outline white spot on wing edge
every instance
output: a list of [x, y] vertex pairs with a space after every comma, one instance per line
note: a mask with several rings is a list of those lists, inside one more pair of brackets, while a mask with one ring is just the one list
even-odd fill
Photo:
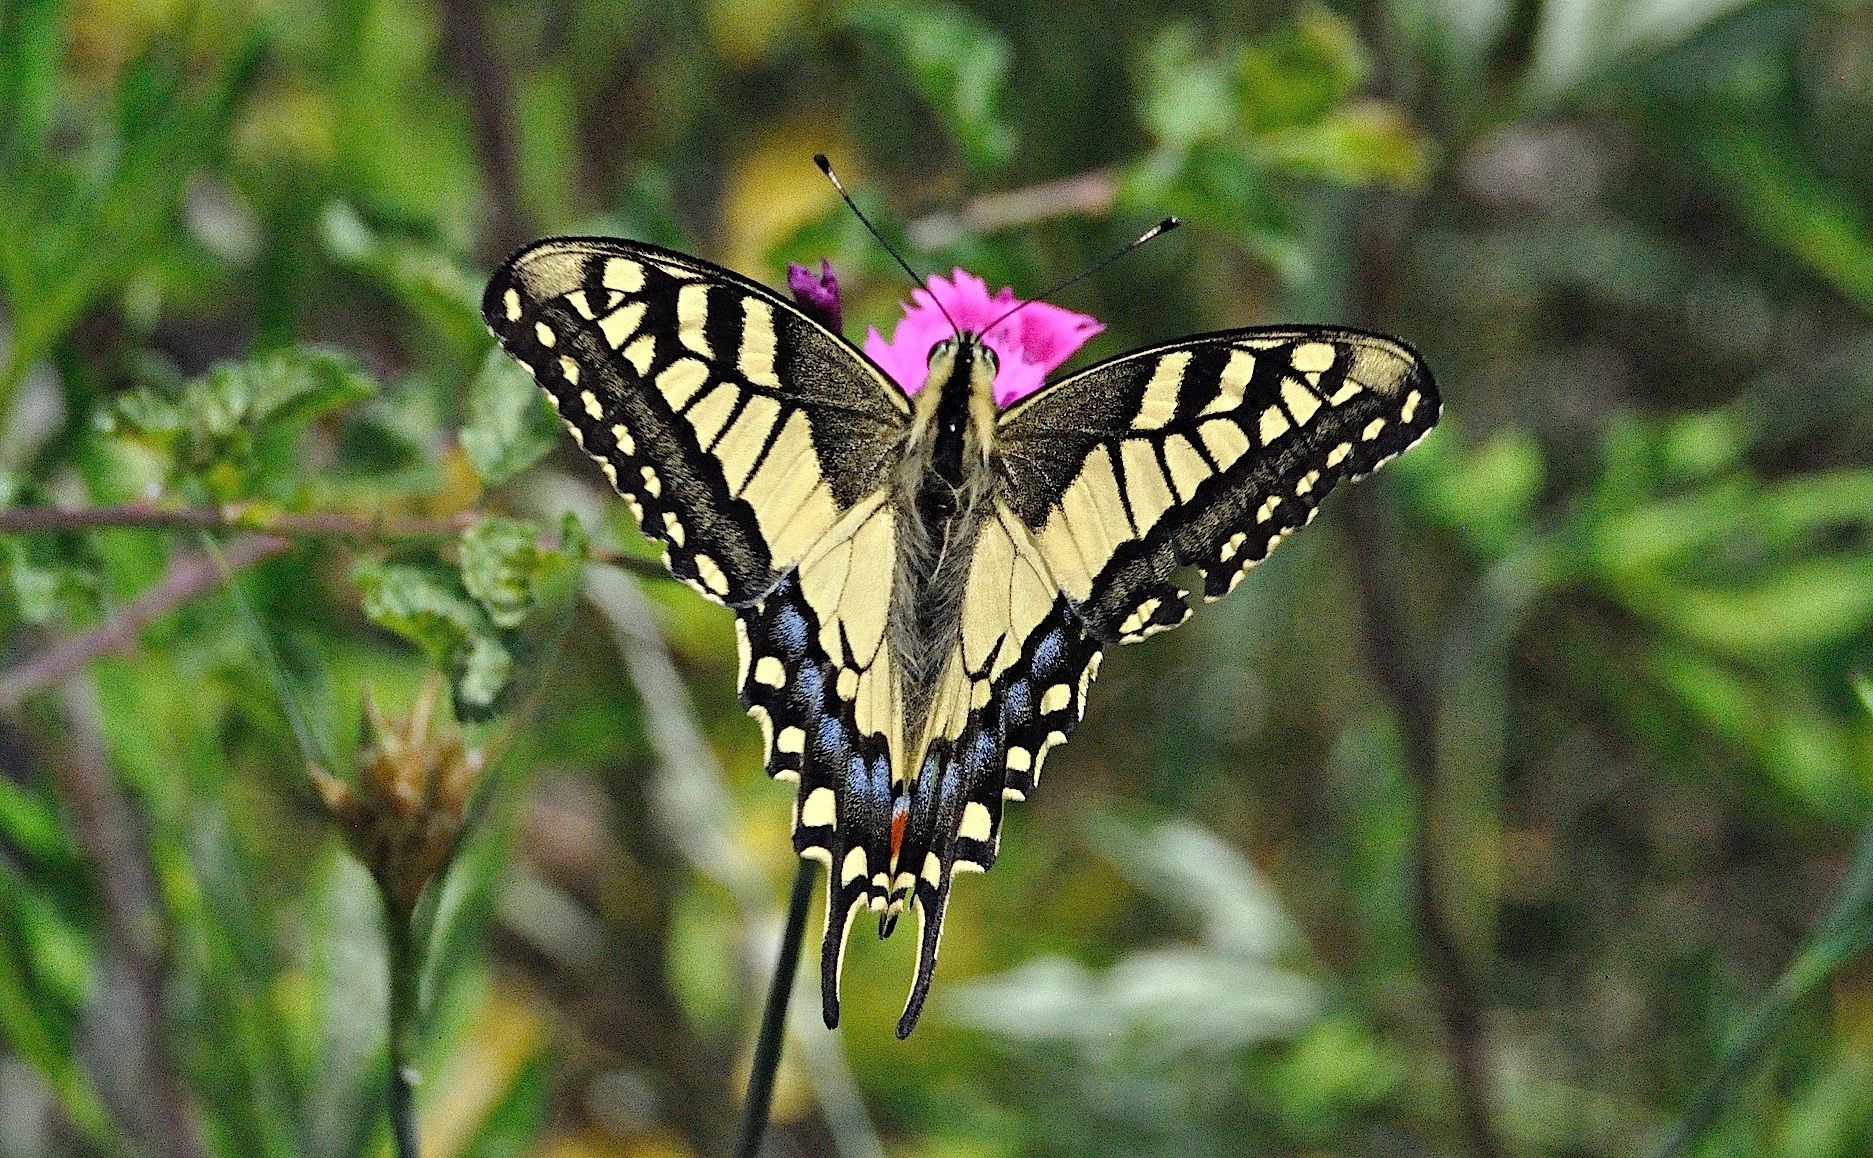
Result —
[[807, 827], [836, 827], [836, 798], [832, 789], [825, 787], [817, 787], [810, 792], [801, 806], [800, 815], [800, 823]]
[[1332, 345], [1322, 342], [1307, 342], [1295, 347], [1291, 356], [1293, 367], [1302, 373], [1318, 373], [1323, 372], [1332, 366], [1335, 356], [1335, 351]]
[[991, 838], [993, 827], [992, 819], [986, 807], [978, 801], [970, 801], [965, 806], [957, 832], [959, 837], [985, 843]]

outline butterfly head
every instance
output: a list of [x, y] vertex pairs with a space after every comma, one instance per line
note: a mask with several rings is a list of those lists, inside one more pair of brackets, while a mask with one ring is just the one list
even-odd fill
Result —
[[960, 470], [963, 460], [985, 458], [993, 437], [996, 414], [996, 386], [1001, 357], [978, 333], [963, 328], [936, 340], [929, 348], [923, 384], [914, 394], [917, 437], [928, 441], [940, 473], [950, 474]]

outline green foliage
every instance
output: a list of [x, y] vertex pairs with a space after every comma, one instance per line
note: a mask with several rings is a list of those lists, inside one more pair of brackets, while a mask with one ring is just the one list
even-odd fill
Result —
[[468, 390], [466, 421], [460, 435], [462, 448], [484, 485], [497, 486], [533, 466], [551, 449], [558, 436], [557, 424], [541, 392], [514, 361], [491, 348]]
[[472, 525], [461, 535], [458, 566], [436, 560], [362, 561], [352, 575], [361, 595], [361, 610], [371, 621], [415, 643], [449, 677], [457, 714], [468, 720], [487, 720], [513, 703], [517, 659], [542, 650], [520, 630], [536, 612], [555, 609], [567, 599], [585, 545], [578, 522], [567, 516], [556, 548], [541, 547], [542, 528], [528, 522], [493, 515]]
[[301, 440], [307, 423], [375, 395], [378, 387], [341, 353], [296, 347], [249, 362], [221, 365], [173, 392], [150, 386], [126, 395], [98, 418], [101, 431], [137, 440], [167, 464], [168, 484], [196, 483], [217, 502], [272, 496], [303, 474]]
[[904, 78], [940, 120], [967, 166], [978, 172], [992, 171], [1008, 163], [1017, 148], [1017, 131], [1002, 112], [1013, 54], [1007, 38], [961, 7], [943, 1], [911, 3], [900, 0], [868, 0], [853, 7], [849, 19], [853, 28], [891, 50], [903, 70]]
[[[646, 547], [477, 314], [486, 271], [516, 243], [543, 232], [615, 232], [716, 257], [776, 284], [784, 261], [833, 259], [857, 338], [896, 319], [904, 278], [811, 169], [823, 149], [919, 270], [966, 267], [1027, 294], [1075, 273], [1170, 212], [1191, 224], [1060, 295], [1108, 323], [1094, 356], [1197, 330], [1294, 318], [1383, 328], [1425, 351], [1448, 399], [1444, 426], [1179, 632], [1109, 655], [1083, 729], [1009, 818], [995, 871], [957, 886], [931, 1009], [910, 1043], [893, 1041], [906, 939], [853, 938], [839, 1038], [815, 1028], [810, 967], [780, 1080], [777, 1149], [855, 1154], [1460, 1153], [1474, 1144], [1449, 1046], [1453, 1016], [1470, 1016], [1487, 1125], [1501, 1154], [1854, 1155], [1873, 1140], [1873, 684], [1873, 83], [1873, 27], [1855, 6], [1392, 0], [1370, 9], [1274, 6], [1168, 16], [1147, 6], [864, 0], [829, 14], [794, 2], [139, 4], [20, 0], [0, 7], [0, 515], [107, 507], [105, 523], [0, 532], [0, 1097], [6, 1158], [157, 1152], [165, 1112], [189, 1123], [207, 1156], [388, 1154], [383, 915], [304, 778], [373, 702], [402, 717], [434, 669], [491, 767], [448, 876], [424, 895], [420, 1116], [441, 1154], [719, 1153], [792, 857], [785, 789], [759, 775], [761, 735], [739, 710], [730, 620], [682, 588], [613, 571]], [[228, 578], [217, 569], [255, 536], [273, 546]]]

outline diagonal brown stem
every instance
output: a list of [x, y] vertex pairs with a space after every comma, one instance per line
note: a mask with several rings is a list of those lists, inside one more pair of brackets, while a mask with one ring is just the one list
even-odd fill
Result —
[[1390, 521], [1373, 494], [1361, 494], [1345, 506], [1352, 527], [1356, 577], [1361, 597], [1366, 651], [1373, 673], [1389, 695], [1399, 715], [1407, 748], [1407, 771], [1418, 799], [1413, 862], [1416, 922], [1427, 959], [1427, 978], [1449, 1050], [1458, 1102], [1459, 1125], [1471, 1152], [1481, 1158], [1496, 1158], [1501, 1152], [1490, 1124], [1479, 995], [1446, 917], [1435, 872], [1435, 838], [1428, 814], [1437, 776], [1436, 736], [1437, 718], [1430, 690], [1422, 677], [1423, 665], [1412, 662], [1408, 622], [1396, 594], [1404, 589], [1397, 561], [1397, 539]]
[[103, 623], [57, 641], [43, 652], [0, 674], [0, 712], [15, 710], [28, 696], [70, 677], [99, 656], [133, 650], [141, 629], [158, 617], [217, 586], [226, 574], [241, 570], [291, 549], [291, 540], [271, 535], [250, 535], [231, 540], [217, 556], [205, 552], [188, 555], [172, 563], [155, 585], [121, 608]]

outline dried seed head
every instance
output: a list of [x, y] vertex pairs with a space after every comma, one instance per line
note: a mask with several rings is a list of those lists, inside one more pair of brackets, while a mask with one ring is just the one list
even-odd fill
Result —
[[459, 843], [485, 759], [479, 750], [464, 748], [459, 732], [433, 723], [442, 680], [431, 675], [405, 720], [386, 719], [366, 689], [363, 702], [355, 788], [315, 766], [308, 771], [312, 784], [334, 821], [343, 829], [351, 849], [373, 875], [394, 911], [407, 917], [427, 886], [444, 873]]

